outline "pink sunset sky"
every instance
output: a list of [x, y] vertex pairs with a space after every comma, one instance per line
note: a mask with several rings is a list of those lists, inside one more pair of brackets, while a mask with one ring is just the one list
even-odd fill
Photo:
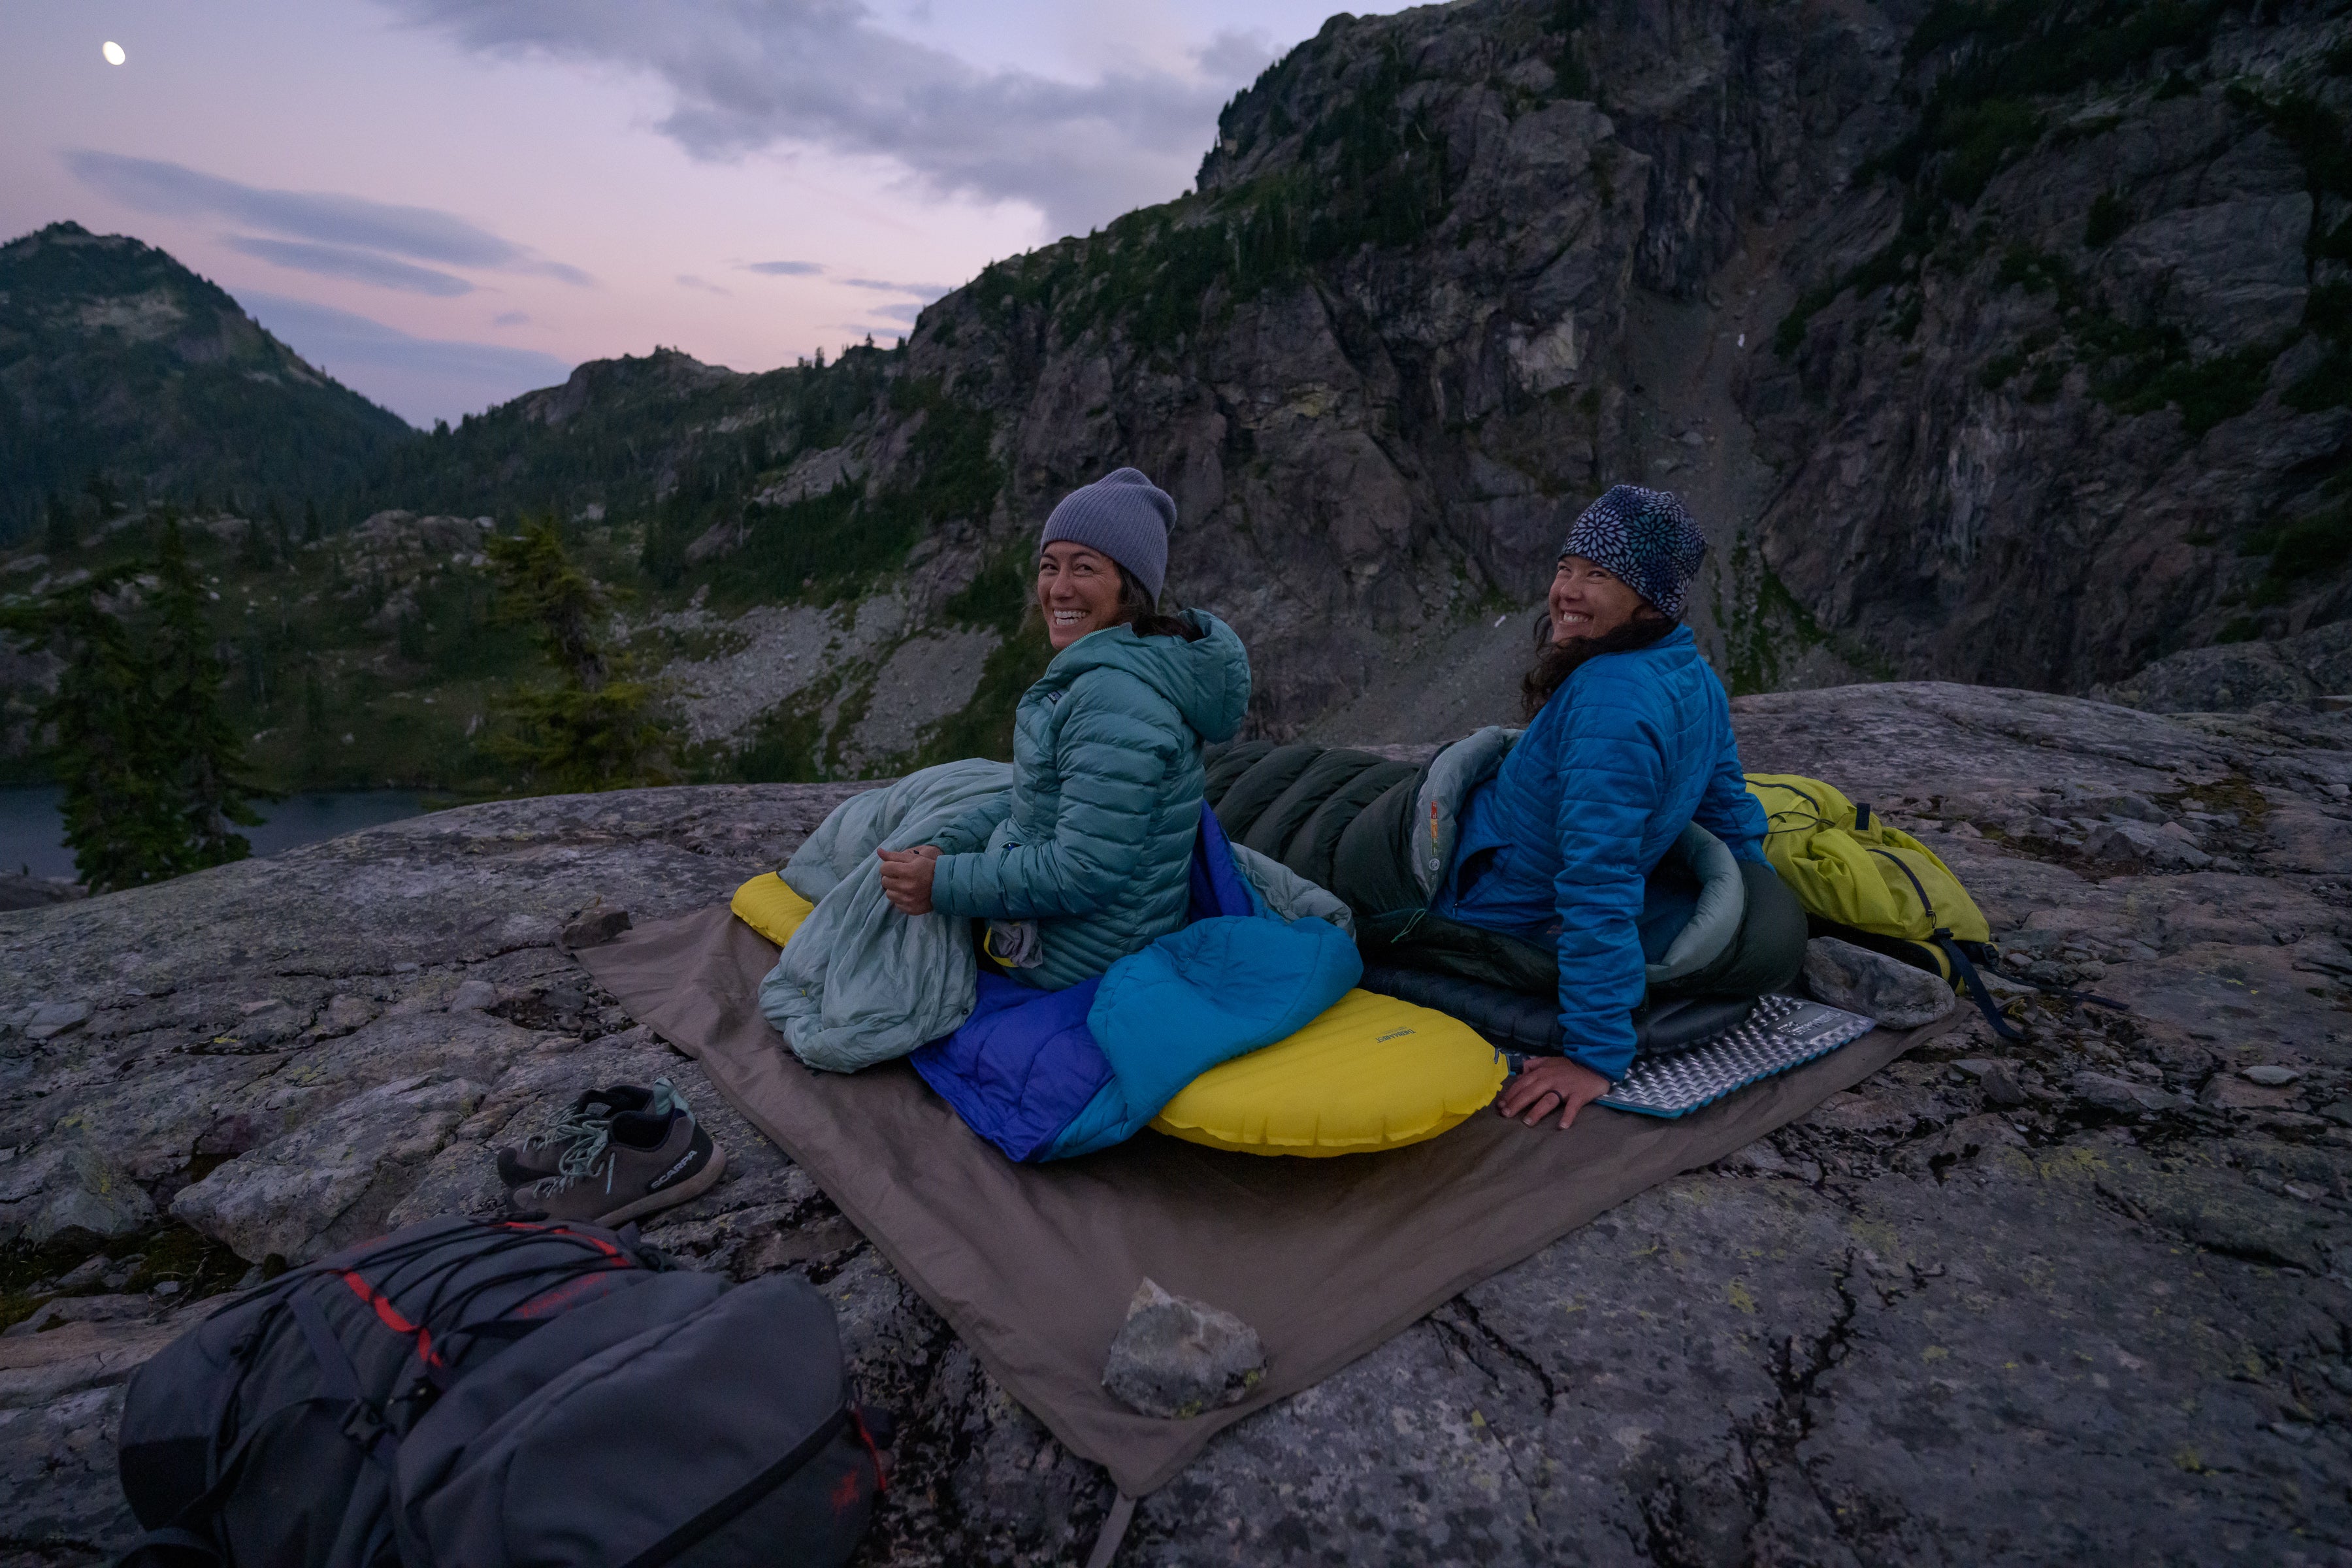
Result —
[[1223, 102], [1329, 14], [1327, 0], [20, 0], [0, 10], [0, 240], [64, 219], [154, 243], [219, 285], [306, 358], [416, 424], [457, 416], [562, 378], [577, 362], [667, 346], [742, 370], [768, 369], [866, 337], [890, 342], [926, 303], [986, 264], [1187, 190]]

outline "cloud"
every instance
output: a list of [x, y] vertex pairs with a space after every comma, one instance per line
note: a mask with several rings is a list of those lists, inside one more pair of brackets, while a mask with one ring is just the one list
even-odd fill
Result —
[[520, 310], [507, 310], [499, 313], [492, 319], [492, 325], [499, 327], [510, 327], [529, 324], [532, 318], [526, 312]]
[[844, 279], [839, 281], [845, 286], [874, 291], [918, 295], [926, 302], [938, 299], [951, 291], [953, 286], [920, 283], [907, 283], [865, 279]]
[[905, 325], [911, 326], [926, 305], [918, 303], [904, 303], [877, 306], [872, 314]]
[[1120, 70], [1078, 84], [1016, 69], [983, 69], [940, 49], [887, 31], [863, 0], [711, 0], [689, 8], [613, 0], [382, 0], [390, 8], [477, 51], [504, 57], [542, 56], [645, 70], [668, 87], [674, 102], [659, 128], [696, 157], [720, 161], [779, 144], [814, 144], [842, 153], [894, 159], [936, 194], [1034, 205], [1060, 232], [1082, 232], [1140, 204], [1168, 199], [1186, 189], [1221, 105], [1271, 54], [1267, 47], [1223, 33], [1178, 70]]
[[462, 278], [369, 251], [341, 247], [239, 235], [226, 237], [224, 243], [233, 249], [284, 268], [322, 275], [352, 279], [386, 288], [441, 297], [453, 297], [472, 291], [474, 286]]
[[822, 274], [824, 269], [821, 265], [813, 262], [792, 260], [778, 260], [743, 264], [743, 269], [757, 273], [773, 276], [810, 276]]
[[731, 290], [706, 280], [694, 274], [677, 274], [674, 280], [680, 285], [696, 290], [731, 297]]
[[[578, 268], [551, 260], [452, 214], [431, 208], [387, 204], [342, 194], [286, 191], [252, 186], [170, 163], [81, 149], [61, 154], [69, 171], [88, 186], [135, 210], [161, 216], [220, 217], [317, 247], [378, 253], [420, 262], [544, 275], [579, 286], [593, 280]], [[414, 281], [385, 286], [415, 288]], [[346, 268], [338, 276], [361, 276]]]
[[309, 362], [421, 426], [438, 417], [454, 420], [538, 387], [562, 383], [572, 367], [555, 356], [505, 345], [420, 338], [361, 315], [295, 299], [246, 290], [237, 299], [255, 319]]

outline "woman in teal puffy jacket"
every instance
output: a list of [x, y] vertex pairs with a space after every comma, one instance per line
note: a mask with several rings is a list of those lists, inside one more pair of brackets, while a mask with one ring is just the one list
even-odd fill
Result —
[[1013, 795], [1008, 817], [981, 842], [980, 824], [949, 829], [940, 844], [882, 854], [884, 890], [898, 910], [999, 921], [991, 949], [1016, 977], [1052, 990], [1087, 979], [1184, 924], [1189, 906], [1189, 869], [1203, 795], [1202, 746], [1232, 738], [1247, 707], [1251, 678], [1242, 640], [1218, 618], [1195, 609], [1167, 615], [1158, 610], [1175, 502], [1138, 470], [1126, 467], [1071, 493], [1055, 510], [1041, 538], [1035, 598], [1056, 657], [1016, 709]]

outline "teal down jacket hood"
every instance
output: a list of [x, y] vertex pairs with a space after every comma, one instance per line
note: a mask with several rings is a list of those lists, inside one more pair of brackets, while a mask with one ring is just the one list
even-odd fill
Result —
[[1063, 650], [1019, 702], [1015, 718], [1013, 795], [1008, 816], [984, 838], [979, 822], [961, 823], [943, 838], [932, 891], [934, 908], [951, 916], [1038, 921], [1044, 962], [1015, 977], [1052, 990], [1097, 975], [1186, 922], [1189, 868], [1203, 793], [1202, 747], [1234, 736], [1249, 704], [1250, 677], [1246, 648], [1233, 629], [1202, 610], [1185, 612], [1207, 634], [1198, 639], [1139, 636], [1128, 626], [1097, 631]]

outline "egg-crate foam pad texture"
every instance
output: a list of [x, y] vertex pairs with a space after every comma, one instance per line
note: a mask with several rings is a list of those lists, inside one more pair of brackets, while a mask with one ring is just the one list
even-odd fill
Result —
[[1752, 1083], [1814, 1060], [1869, 1033], [1875, 1026], [1873, 1019], [1805, 999], [1777, 994], [1762, 997], [1746, 1020], [1710, 1041], [1669, 1054], [1637, 1059], [1628, 1076], [1596, 1103], [1626, 1111], [1670, 1120], [1705, 1107]]

